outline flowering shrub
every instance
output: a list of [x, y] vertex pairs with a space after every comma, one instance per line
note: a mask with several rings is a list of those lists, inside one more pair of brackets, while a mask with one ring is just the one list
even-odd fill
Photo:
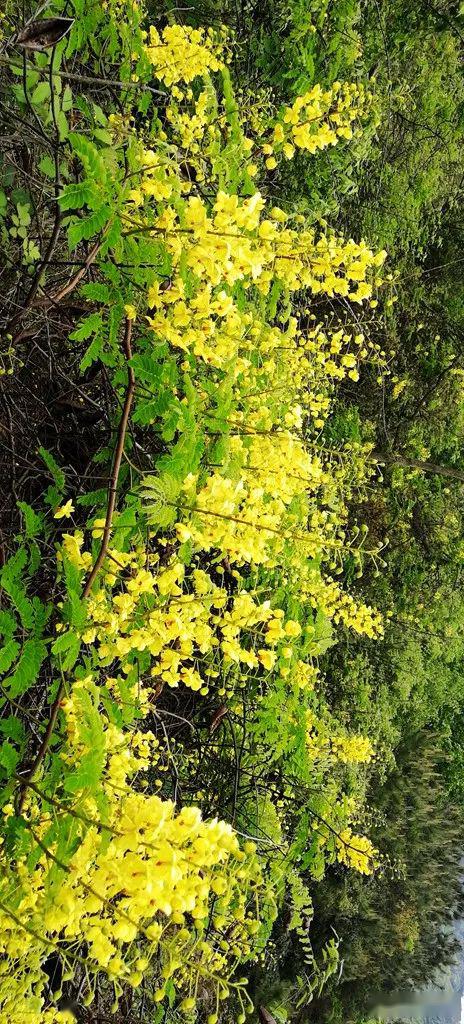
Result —
[[[148, 967], [154, 1001], [163, 999], [168, 985], [190, 994], [183, 996], [186, 1010], [203, 977], [213, 983], [219, 1000], [235, 982], [229, 980], [231, 956], [246, 960], [252, 951], [252, 936], [259, 930], [258, 909], [262, 879], [254, 843], [247, 842], [242, 850], [230, 824], [216, 820], [203, 821], [198, 807], [184, 807], [177, 814], [173, 802], [135, 789], [130, 779], [157, 763], [157, 742], [150, 732], [123, 733], [100, 711], [98, 689], [88, 676], [75, 681], [70, 697], [62, 701], [67, 733], [61, 757], [68, 767], [63, 796], [50, 798], [38, 787], [33, 789], [24, 812], [29, 837], [11, 875], [3, 876], [0, 899], [2, 925], [1, 954], [17, 962], [25, 1012], [41, 1005], [40, 996], [45, 977], [39, 968], [43, 951], [65, 942], [63, 954], [68, 981], [85, 963], [86, 1003], [92, 1000], [97, 972], [104, 971], [113, 987], [116, 1002], [125, 984], [138, 988]], [[6, 1012], [17, 996], [9, 975], [2, 979], [0, 990]], [[93, 772], [99, 775], [98, 794], [90, 795], [87, 783]], [[68, 832], [49, 815], [53, 808], [66, 817]], [[78, 952], [85, 942], [87, 951], [84, 962]], [[12, 814], [13, 807], [6, 807], [3, 814]]]
[[[71, 252], [80, 254], [85, 272], [71, 281], [86, 305], [85, 315], [69, 334], [69, 344], [80, 352], [82, 372], [105, 369], [118, 402], [115, 447], [96, 456], [112, 466], [108, 489], [69, 497], [64, 476], [50, 452], [41, 453], [54, 482], [45, 495], [46, 515], [26, 506], [26, 541], [1, 572], [11, 610], [1, 622], [8, 640], [4, 686], [11, 702], [35, 685], [44, 664], [51, 672], [50, 715], [39, 750], [18, 776], [16, 768], [27, 747], [12, 730], [7, 757], [11, 770], [3, 807], [6, 843], [13, 864], [0, 881], [1, 949], [0, 997], [5, 1023], [20, 1004], [25, 1023], [68, 1021], [43, 969], [51, 950], [60, 958], [64, 979], [90, 1004], [96, 993], [114, 1006], [144, 985], [144, 998], [190, 1011], [214, 1001], [209, 1023], [216, 1022], [218, 1001], [233, 993], [241, 1021], [248, 998], [238, 965], [260, 955], [286, 889], [288, 865], [300, 862], [316, 878], [335, 860], [367, 874], [378, 857], [369, 840], [351, 830], [362, 806], [345, 791], [344, 765], [360, 771], [375, 755], [368, 739], [337, 729], [318, 705], [318, 662], [339, 623], [375, 639], [383, 634], [378, 611], [352, 597], [336, 579], [348, 559], [360, 574], [365, 558], [379, 563], [379, 551], [350, 520], [349, 506], [373, 475], [371, 446], [326, 447], [322, 434], [339, 381], [357, 382], [364, 362], [388, 374], [385, 353], [360, 330], [357, 312], [343, 322], [312, 312], [312, 297], [342, 297], [356, 311], [378, 288], [385, 253], [319, 228], [266, 200], [266, 171], [274, 170], [275, 154], [317, 150], [350, 137], [369, 97], [361, 87], [335, 84], [327, 93], [316, 87], [276, 115], [266, 138], [251, 138], [234, 103], [224, 36], [176, 25], [145, 30], [140, 6], [109, 2], [90, 12], [80, 0], [88, 19], [77, 19], [60, 53], [70, 59], [94, 50], [118, 60], [121, 105], [108, 116], [84, 94], [57, 109], [53, 100], [39, 112], [45, 125], [54, 124], [68, 164], [56, 200]], [[245, 753], [251, 773], [262, 755], [269, 767], [280, 763], [286, 800], [296, 779], [306, 792], [312, 778], [319, 796], [282, 815], [282, 843], [265, 856], [236, 833], [237, 781], [230, 822], [203, 812], [167, 789], [166, 772], [174, 760], [166, 729], [156, 728], [162, 690], [180, 690], [181, 698], [248, 699], [253, 753]], [[36, 536], [44, 537], [48, 571], [61, 601], [31, 596], [22, 577], [34, 581], [38, 568]], [[179, 744], [183, 791], [200, 765], [184, 737]], [[294, 918], [300, 929], [311, 899], [293, 870]], [[54, 288], [47, 266], [37, 279], [54, 309], [70, 288]], [[257, 160], [264, 164], [262, 192], [256, 188]], [[229, 710], [217, 710], [210, 733]], [[31, 55], [33, 75], [43, 63]], [[244, 755], [246, 712], [240, 735]], [[238, 744], [232, 728], [237, 775]], [[94, 279], [81, 283], [91, 265]]]

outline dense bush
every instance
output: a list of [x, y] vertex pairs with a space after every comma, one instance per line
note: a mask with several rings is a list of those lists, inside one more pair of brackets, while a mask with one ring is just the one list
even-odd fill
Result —
[[0, 229], [5, 259], [1, 332], [5, 496], [1, 510], [1, 734], [0, 1021], [25, 1024], [101, 1020], [239, 1020], [269, 1007], [276, 1020], [362, 1017], [369, 1010], [367, 977], [381, 990], [426, 982], [455, 952], [445, 927], [461, 904], [462, 776], [462, 437], [463, 433], [459, 202], [462, 174], [462, 15], [450, 4], [437, 11], [392, 0], [374, 6], [351, 0], [221, 8], [195, 3], [187, 12], [124, 0], [62, 2], [37, 11], [10, 1], [2, 21], [1, 165]]

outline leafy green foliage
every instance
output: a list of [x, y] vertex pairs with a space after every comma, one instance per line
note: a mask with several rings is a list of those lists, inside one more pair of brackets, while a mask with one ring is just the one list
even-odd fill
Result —
[[[464, 793], [462, 540], [464, 510], [460, 479], [440, 475], [440, 467], [464, 473], [462, 225], [457, 206], [462, 195], [463, 120], [462, 11], [394, 0], [369, 5], [358, 0], [267, 0], [258, 10], [245, 2], [239, 11], [225, 0], [219, 13], [239, 37], [215, 91], [207, 84], [212, 124], [221, 128], [211, 145], [214, 186], [246, 197], [255, 194], [239, 112], [246, 109], [251, 140], [270, 130], [273, 108], [316, 85], [352, 78], [372, 87], [375, 98], [366, 123], [350, 142], [270, 168], [261, 185], [265, 197], [322, 228], [329, 216], [335, 228], [388, 249], [391, 272], [369, 312], [356, 311], [356, 328], [382, 345], [394, 376], [372, 369], [364, 368], [357, 393], [346, 379], [315, 448], [335, 462], [353, 462], [353, 482], [335, 485], [321, 513], [329, 520], [346, 503], [350, 536], [359, 536], [359, 516], [376, 542], [391, 539], [385, 562], [366, 562], [363, 580], [350, 547], [330, 569], [386, 614], [385, 640], [380, 644], [335, 628], [316, 598], [309, 613], [297, 582], [245, 566], [238, 573], [217, 549], [201, 560], [189, 538], [177, 550], [188, 581], [182, 600], [194, 598], [193, 574], [207, 566], [214, 584], [224, 584], [228, 612], [237, 593], [257, 592], [303, 629], [292, 651], [322, 675], [298, 692], [280, 675], [221, 661], [219, 635], [209, 668], [216, 687], [205, 700], [161, 686], [148, 723], [166, 749], [160, 793], [229, 820], [259, 844], [261, 861], [272, 883], [262, 902], [254, 949], [265, 965], [255, 966], [250, 988], [256, 1006], [263, 1001], [280, 1024], [289, 1019], [341, 1020], [366, 1012], [367, 986], [384, 989], [428, 981], [437, 963], [448, 964], [454, 950], [443, 929], [462, 904], [459, 857], [462, 846], [462, 811], [448, 796]], [[128, 207], [139, 174], [137, 133], [162, 141], [170, 114], [143, 49], [139, 9], [132, 5], [130, 19], [114, 15], [115, 7], [74, 0], [72, 31], [55, 49], [20, 60], [11, 50], [8, 105], [30, 132], [28, 145], [1, 164], [0, 229], [10, 268], [20, 267], [1, 365], [20, 373], [24, 341], [14, 319], [19, 295], [30, 296], [34, 341], [49, 347], [51, 430], [34, 439], [32, 483], [21, 476], [16, 516], [2, 570], [0, 768], [7, 808], [20, 769], [34, 760], [53, 698], [67, 694], [74, 677], [92, 680], [80, 700], [82, 755], [75, 764], [61, 759], [62, 702], [39, 784], [58, 805], [45, 839], [57, 884], [64, 879], [58, 861], [74, 854], [75, 801], [83, 791], [105, 815], [101, 784], [105, 762], [104, 711], [110, 724], [130, 731], [141, 712], [135, 696], [151, 666], [147, 649], [116, 671], [95, 654], [96, 633], [83, 594], [86, 576], [72, 545], [76, 530], [85, 534], [87, 573], [98, 557], [102, 537], [93, 520], [105, 518], [120, 411], [126, 394], [128, 364], [120, 346], [129, 310], [155, 285], [162, 291], [172, 283], [173, 258], [162, 232], [135, 230], [139, 207]], [[137, 317], [131, 366], [136, 382], [130, 427], [125, 440], [110, 551], [103, 572], [111, 579], [111, 563], [143, 538], [145, 565], [169, 566], [171, 541], [165, 539], [188, 508], [182, 482], [209, 463], [238, 481], [241, 469], [234, 447], [237, 379], [235, 367], [192, 374], [192, 359]], [[278, 280], [267, 296], [236, 286], [237, 306], [250, 302], [274, 324], [310, 327], [313, 307], [326, 322], [351, 316], [346, 301], [319, 297], [294, 306]], [[341, 831], [356, 809], [385, 857], [373, 878], [355, 880], [337, 862]], [[328, 743], [316, 759], [308, 758], [308, 721], [316, 722], [321, 737], [369, 735], [377, 755], [367, 764], [335, 762]], [[10, 851], [29, 850], [31, 871], [44, 852], [33, 848], [26, 818], [7, 809], [5, 831]], [[372, 480], [357, 481], [355, 451], [365, 443], [374, 448]], [[203, 0], [182, 13], [189, 24], [216, 22], [217, 6]], [[157, 1021], [179, 1019], [174, 986], [168, 982]], [[150, 13], [157, 24], [179, 16], [167, 1]], [[187, 164], [181, 171], [208, 198], [209, 185]], [[78, 267], [83, 272], [63, 306], [58, 297]], [[54, 519], [72, 488], [72, 519]], [[137, 614], [151, 614], [154, 597], [142, 594]], [[28, 706], [46, 708], [41, 722], [30, 721]], [[143, 1001], [126, 991], [127, 1005], [143, 1013]], [[181, 266], [186, 295], [192, 284], [191, 269]], [[56, 410], [76, 409], [70, 427]], [[246, 653], [260, 649], [251, 629]], [[120, 601], [133, 569], [114, 596]], [[111, 1007], [106, 989], [101, 1000], [104, 1013]], [[102, 686], [92, 689], [95, 673], [102, 673]], [[166, 159], [178, 155], [165, 144]]]

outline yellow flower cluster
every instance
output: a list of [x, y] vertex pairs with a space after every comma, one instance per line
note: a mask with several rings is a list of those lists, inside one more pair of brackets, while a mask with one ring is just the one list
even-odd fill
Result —
[[301, 566], [301, 594], [314, 609], [322, 611], [326, 616], [336, 624], [342, 624], [348, 628], [353, 629], [359, 634], [368, 636], [374, 639], [383, 635], [382, 615], [370, 606], [362, 602], [356, 601], [344, 590], [340, 584], [327, 575], [322, 576], [318, 569], [307, 563]]
[[[269, 672], [277, 660], [276, 647], [284, 647], [286, 660], [292, 657], [292, 643], [301, 634], [301, 625], [291, 620], [286, 621], [282, 609], [272, 609], [269, 600], [258, 602], [251, 593], [239, 590], [232, 599], [226, 589], [215, 584], [208, 573], [199, 568], [187, 569], [182, 561], [173, 556], [165, 565], [159, 565], [159, 554], [148, 555], [145, 549], [135, 549], [128, 554], [112, 546], [109, 553], [112, 564], [104, 577], [105, 585], [92, 592], [87, 604], [88, 621], [82, 635], [83, 643], [93, 646], [101, 667], [109, 667], [119, 660], [124, 674], [105, 681], [117, 700], [129, 696], [144, 711], [148, 711], [150, 692], [164, 686], [177, 687], [182, 684], [205, 695], [218, 673], [218, 658], [222, 659], [225, 669], [230, 662], [255, 670], [261, 666]], [[63, 537], [63, 552], [78, 569], [88, 566], [90, 552], [82, 551], [82, 533]], [[151, 683], [141, 688], [131, 682], [129, 691], [124, 677], [130, 673], [137, 655], [149, 655]], [[103, 522], [96, 520], [93, 533], [99, 534]], [[306, 671], [303, 666], [300, 672], [302, 681]]]
[[352, 832], [351, 828], [346, 828], [336, 837], [337, 856], [337, 860], [341, 863], [356, 870], [362, 874], [370, 875], [378, 865], [378, 852], [367, 837], [356, 834]]
[[340, 138], [350, 140], [354, 134], [353, 122], [364, 114], [373, 96], [361, 84], [336, 82], [328, 89], [324, 91], [318, 83], [309, 91], [297, 97], [292, 106], [286, 107], [281, 118], [275, 126], [271, 142], [265, 144], [263, 151], [267, 158], [266, 164], [270, 170], [276, 165], [274, 154], [282, 153], [288, 159], [292, 158], [297, 148], [313, 154], [317, 151], [336, 144]]
[[[363, 242], [347, 241], [335, 235], [317, 235], [313, 227], [299, 230], [281, 224], [274, 216], [262, 217], [265, 204], [259, 192], [245, 199], [219, 191], [210, 216], [210, 206], [198, 196], [189, 196], [182, 214], [172, 206], [167, 206], [160, 215], [153, 217], [152, 233], [163, 237], [174, 267], [186, 266], [198, 280], [200, 295], [187, 305], [184, 300], [185, 285], [182, 279], [175, 281], [169, 295], [153, 292], [149, 297], [149, 305], [160, 306], [180, 301], [177, 327], [188, 327], [192, 316], [188, 305], [206, 319], [211, 313], [221, 317], [234, 310], [234, 304], [227, 289], [241, 282], [249, 286], [253, 284], [264, 294], [268, 294], [272, 282], [275, 278], [291, 291], [308, 289], [314, 293], [324, 292], [330, 296], [342, 295], [358, 303], [372, 294], [372, 286], [368, 279], [369, 275], [376, 281], [376, 272], [386, 258], [383, 251], [376, 254]], [[221, 288], [222, 298], [217, 306], [211, 300], [210, 287]], [[153, 329], [161, 334], [160, 326], [155, 319]]]
[[306, 738], [307, 748], [311, 758], [316, 761], [321, 760], [328, 764], [338, 761], [344, 764], [368, 764], [374, 755], [374, 751], [370, 740], [366, 737], [359, 735], [346, 736], [333, 734], [326, 724], [309, 709], [306, 713], [306, 721], [307, 731]]
[[169, 160], [157, 159], [155, 153], [151, 151], [144, 151], [144, 157], [146, 168], [143, 178], [137, 188], [131, 188], [128, 195], [129, 202], [136, 208], [142, 204], [147, 197], [160, 202], [172, 197], [177, 187], [188, 190], [188, 183], [180, 186], [176, 176], [170, 173]]
[[11, 965], [4, 964], [5, 972], [0, 967], [0, 992], [4, 1000], [3, 1005], [0, 1009], [0, 1024], [76, 1024], [76, 1016], [69, 1010], [57, 1010], [44, 1007], [44, 999], [42, 995], [36, 995], [30, 992], [29, 986], [30, 976], [27, 983], [27, 990], [25, 996], [19, 993], [19, 986], [15, 983], [8, 984], [7, 978], [4, 984], [1, 975], [11, 972]]
[[218, 71], [222, 66], [221, 58], [223, 49], [222, 41], [216, 39], [212, 30], [196, 29], [186, 25], [175, 24], [166, 26], [160, 33], [153, 25], [149, 31], [149, 41], [146, 47], [146, 54], [154, 69], [155, 76], [169, 87], [181, 81], [188, 83], [210, 71]]
[[[246, 200], [220, 190], [211, 205], [197, 196], [190, 196], [183, 206], [166, 206], [153, 220], [153, 234], [162, 236], [174, 267], [178, 268], [166, 288], [155, 282], [148, 292], [149, 322], [156, 343], [166, 342], [186, 355], [182, 368], [191, 370], [199, 359], [213, 369], [232, 374], [236, 382], [228, 448], [236, 470], [234, 477], [220, 469], [187, 477], [179, 500], [178, 539], [206, 552], [220, 551], [236, 564], [281, 564], [283, 552], [292, 547], [307, 558], [328, 557], [343, 549], [339, 516], [322, 507], [326, 499], [329, 509], [337, 496], [336, 472], [301, 440], [302, 425], [310, 416], [316, 429], [322, 427], [330, 409], [333, 384], [347, 377], [357, 381], [362, 360], [371, 356], [381, 362], [382, 354], [362, 333], [316, 326], [303, 333], [293, 317], [284, 330], [256, 316], [253, 305], [238, 304], [234, 290], [256, 288], [266, 296], [276, 275], [285, 290], [308, 289], [346, 295], [357, 302], [372, 292], [368, 274], [375, 276], [386, 254], [375, 254], [365, 245], [286, 227], [287, 216], [276, 207], [264, 218], [265, 201], [258, 192]], [[331, 581], [323, 609], [373, 636], [380, 630], [379, 621], [368, 609], [360, 608]], [[214, 429], [214, 416], [208, 409], [208, 393], [200, 390], [207, 427]]]
[[[182, 147], [188, 151], [190, 159], [201, 151], [201, 145], [206, 135], [210, 135], [211, 129], [210, 123], [211, 107], [211, 94], [207, 89], [203, 89], [198, 97], [194, 102], [194, 109], [184, 112], [181, 106], [184, 94], [175, 86], [171, 93], [178, 102], [170, 105], [166, 110], [166, 118], [170, 125], [173, 134], [181, 143]], [[193, 95], [187, 90], [186, 99], [192, 101]]]
[[[109, 722], [99, 706], [98, 689], [89, 677], [78, 680], [63, 705], [68, 727], [65, 759], [81, 768], [85, 758], [101, 753], [101, 787], [99, 797], [90, 795], [84, 781], [73, 789], [73, 802], [70, 808], [73, 835], [68, 851], [59, 850], [50, 835], [50, 806], [34, 792], [27, 801], [27, 825], [39, 843], [41, 855], [33, 866], [24, 857], [14, 867], [14, 877], [4, 877], [0, 885], [0, 954], [20, 963], [26, 1000], [35, 997], [38, 1008], [44, 980], [28, 969], [39, 951], [60, 941], [60, 953], [71, 975], [79, 959], [79, 951], [85, 943], [88, 984], [87, 1003], [93, 996], [93, 976], [102, 971], [112, 984], [117, 998], [125, 983], [137, 988], [150, 963], [150, 985], [157, 986], [154, 999], [162, 998], [167, 980], [181, 991], [196, 991], [198, 980], [219, 978], [224, 989], [237, 955], [244, 961], [251, 952], [252, 937], [259, 927], [255, 907], [263, 884], [254, 844], [248, 841], [242, 850], [231, 825], [217, 819], [204, 821], [198, 808], [190, 806], [177, 811], [173, 803], [135, 790], [130, 777], [152, 766], [157, 745], [150, 733], [125, 733]], [[89, 699], [99, 719], [100, 735], [89, 744]], [[67, 1016], [51, 1013], [42, 1019], [49, 1024], [65, 1024]], [[8, 994], [8, 978], [0, 976], [0, 998]], [[60, 812], [65, 816], [69, 807], [64, 796]]]
[[331, 744], [332, 752], [337, 759], [343, 763], [350, 764], [358, 763], [363, 764], [369, 763], [375, 754], [370, 740], [366, 737], [359, 735], [355, 736], [335, 736], [331, 738]]
[[[192, 540], [197, 549], [208, 551], [218, 548], [234, 563], [275, 564], [291, 535], [291, 528], [301, 521], [298, 515], [287, 515], [287, 506], [292, 500], [292, 483], [297, 494], [301, 492], [301, 482], [287, 478], [279, 492], [279, 478], [263, 469], [266, 464], [257, 459], [258, 473], [248, 472], [237, 481], [231, 480], [219, 473], [211, 473], [203, 487], [194, 492], [195, 481], [186, 481], [186, 503], [193, 511], [189, 513], [187, 521], [180, 521], [177, 526], [177, 533], [180, 541]], [[283, 453], [285, 446], [281, 435], [275, 447]], [[253, 446], [249, 446], [250, 462], [253, 467]], [[311, 538], [308, 538], [308, 552], [311, 547]]]

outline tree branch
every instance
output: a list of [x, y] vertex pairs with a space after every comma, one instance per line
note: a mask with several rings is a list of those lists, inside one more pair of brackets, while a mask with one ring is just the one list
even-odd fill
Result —
[[397, 455], [373, 451], [371, 456], [372, 460], [387, 465], [397, 465], [406, 468], [418, 469], [426, 472], [451, 478], [459, 481], [464, 482], [464, 471], [458, 470], [452, 467], [444, 466], [428, 461], [418, 460]]

